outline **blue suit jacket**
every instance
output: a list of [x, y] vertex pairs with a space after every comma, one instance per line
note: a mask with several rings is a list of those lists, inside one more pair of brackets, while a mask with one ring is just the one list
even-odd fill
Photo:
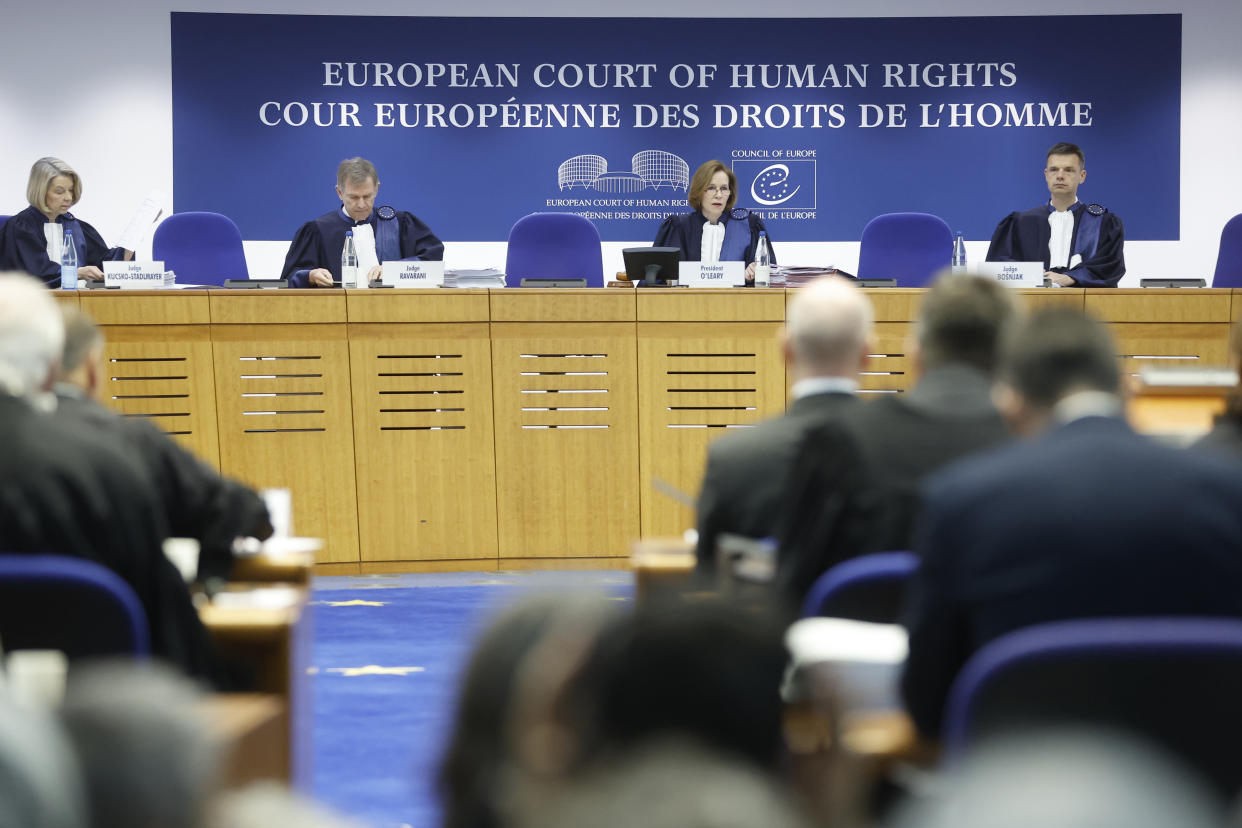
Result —
[[907, 613], [911, 649], [901, 687], [908, 707], [922, 733], [938, 735], [945, 698], [961, 665], [983, 644], [1007, 632], [1041, 622], [1073, 618], [1144, 615], [1194, 615], [1242, 617], [1242, 467], [1155, 443], [1113, 418], [1089, 417], [1056, 427], [1035, 441], [1014, 444], [953, 466], [929, 482], [924, 519], [916, 545], [924, 561], [913, 583]]

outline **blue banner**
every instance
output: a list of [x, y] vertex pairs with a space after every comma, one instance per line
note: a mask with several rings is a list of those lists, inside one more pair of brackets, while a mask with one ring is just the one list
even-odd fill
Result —
[[970, 238], [988, 238], [1001, 216], [1048, 200], [1042, 172], [1046, 148], [1062, 140], [1083, 146], [1088, 174], [1079, 198], [1101, 203], [1124, 219], [1128, 239], [1167, 240], [1179, 238], [1181, 15], [1143, 15], [872, 19], [464, 18], [253, 15], [173, 12], [171, 16], [175, 203], [177, 211], [208, 210], [231, 215], [248, 239], [288, 239], [301, 223], [338, 205], [333, 189], [338, 161], [358, 154], [376, 163], [382, 184], [378, 202], [417, 213], [442, 238], [457, 241], [502, 241], [517, 218], [534, 211], [573, 211], [591, 217], [605, 240], [650, 240], [664, 215], [685, 210], [688, 179], [702, 162], [716, 157], [732, 167], [738, 179], [738, 205], [761, 213], [775, 241], [852, 241], [879, 212], [934, 212]]

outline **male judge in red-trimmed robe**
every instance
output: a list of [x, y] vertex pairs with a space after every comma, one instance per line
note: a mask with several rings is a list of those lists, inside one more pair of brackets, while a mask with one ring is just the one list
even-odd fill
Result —
[[1062, 142], [1050, 147], [1046, 158], [1045, 177], [1051, 196], [1049, 202], [1029, 210], [1012, 213], [1001, 221], [993, 234], [987, 256], [988, 261], [1042, 261], [1046, 269], [1045, 275], [1054, 287], [1115, 287], [1125, 272], [1123, 251], [1124, 229], [1121, 219], [1097, 203], [1084, 205], [1077, 197], [1078, 188], [1086, 176], [1084, 155], [1077, 145]]

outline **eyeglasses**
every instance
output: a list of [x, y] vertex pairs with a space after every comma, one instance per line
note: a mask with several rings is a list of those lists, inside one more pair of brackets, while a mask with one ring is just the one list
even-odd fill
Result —
[[718, 187], [713, 185], [705, 188], [704, 193], [707, 194], [713, 194], [726, 195], [730, 193], [730, 186], [722, 186]]

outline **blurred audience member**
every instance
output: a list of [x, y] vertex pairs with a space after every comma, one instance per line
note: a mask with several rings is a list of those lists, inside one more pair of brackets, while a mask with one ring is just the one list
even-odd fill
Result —
[[1242, 549], [1242, 468], [1158, 444], [1133, 432], [1121, 417], [1120, 380], [1114, 343], [1103, 325], [1077, 311], [1046, 310], [1017, 323], [1004, 345], [998, 401], [1002, 410], [1018, 432], [1032, 438], [964, 460], [932, 479], [916, 547], [924, 561], [913, 582], [908, 610], [909, 653], [902, 684], [904, 700], [921, 732], [937, 737], [947, 692], [963, 663], [983, 644], [1007, 632], [1046, 621], [1105, 616], [1186, 615], [1242, 617], [1242, 557], [1224, 551]]
[[659, 740], [591, 770], [559, 793], [536, 805], [518, 821], [516, 828], [754, 828], [809, 828], [811, 823], [794, 806], [787, 791], [750, 764], [733, 757], [712, 752], [696, 744]]
[[273, 783], [260, 783], [238, 791], [225, 793], [216, 800], [208, 824], [209, 828], [361, 828], [360, 824], [347, 820], [316, 803], [291, 791], [285, 786]]
[[140, 461], [155, 481], [155, 490], [163, 502], [169, 535], [193, 538], [200, 542], [199, 579], [214, 577], [227, 578], [231, 572], [233, 540], [239, 536], [254, 536], [265, 540], [272, 532], [266, 506], [258, 494], [246, 486], [221, 476], [144, 417], [124, 417], [99, 403], [100, 394], [107, 382], [104, 361], [104, 338], [98, 326], [78, 309], [64, 306], [65, 344], [60, 377], [54, 388], [58, 403], [57, 416], [71, 419], [78, 427], [121, 445]]
[[[550, 595], [526, 599], [498, 615], [479, 639], [464, 675], [449, 743], [439, 771], [438, 785], [443, 806], [443, 828], [492, 828], [508, 824], [501, 798], [502, 781], [514, 763], [534, 763], [547, 773], [560, 773], [576, 754], [576, 741], [550, 711], [562, 703], [568, 679], [578, 670], [604, 620], [615, 608], [599, 599]], [[516, 714], [515, 707], [522, 707], [523, 715]], [[539, 724], [525, 727], [526, 720]]]
[[892, 823], [892, 828], [1087, 828], [1223, 828], [1225, 823], [1217, 801], [1182, 766], [1147, 746], [1112, 733], [1056, 731], [982, 745], [945, 783], [943, 794], [908, 804]]
[[865, 362], [872, 333], [873, 311], [868, 297], [849, 282], [835, 277], [815, 281], [795, 292], [787, 313], [783, 346], [785, 360], [793, 380], [792, 402], [785, 414], [725, 436], [710, 445], [697, 508], [698, 537], [697, 555], [700, 571], [714, 572], [717, 537], [724, 532], [757, 539], [772, 536], [777, 528], [784, 482], [796, 458], [806, 431], [814, 425], [837, 418], [857, 404], [858, 374]]
[[1015, 316], [1016, 306], [1008, 289], [994, 280], [973, 276], [940, 277], [923, 298], [906, 350], [918, 380], [904, 394], [886, 395], [850, 411], [846, 418], [868, 462], [883, 507], [872, 541], [876, 550], [909, 549], [913, 543], [915, 523], [921, 503], [920, 486], [931, 473], [964, 456], [1007, 440], [1010, 433], [991, 399], [991, 387], [1003, 330]]
[[79, 757], [89, 796], [92, 828], [199, 828], [204, 825], [210, 799], [216, 793], [220, 772], [220, 749], [202, 709], [205, 693], [182, 677], [151, 664], [140, 668], [128, 662], [79, 666], [71, 675], [61, 714]]
[[36, 406], [46, 402], [62, 357], [64, 330], [61, 314], [52, 296], [29, 276], [0, 274], [0, 430], [6, 437], [0, 444], [0, 542], [5, 552], [29, 554], [61, 554], [93, 560], [112, 569], [133, 588], [147, 616], [153, 652], [193, 675], [219, 677], [210, 642], [177, 569], [163, 556], [162, 543], [167, 533], [160, 502], [148, 472], [114, 441], [40, 411]]
[[[1217, 419], [1211, 432], [1195, 443], [1192, 448], [1230, 458], [1235, 461], [1242, 460], [1242, 380], [1226, 399], [1226, 409]], [[1234, 324], [1231, 335], [1231, 361], [1235, 369], [1242, 373], [1242, 324]]]
[[[8, 693], [0, 692], [0, 828], [88, 828], [87, 806], [78, 766], [72, 747], [58, 723], [42, 710], [18, 707]], [[32, 281], [39, 290], [44, 289]]]

